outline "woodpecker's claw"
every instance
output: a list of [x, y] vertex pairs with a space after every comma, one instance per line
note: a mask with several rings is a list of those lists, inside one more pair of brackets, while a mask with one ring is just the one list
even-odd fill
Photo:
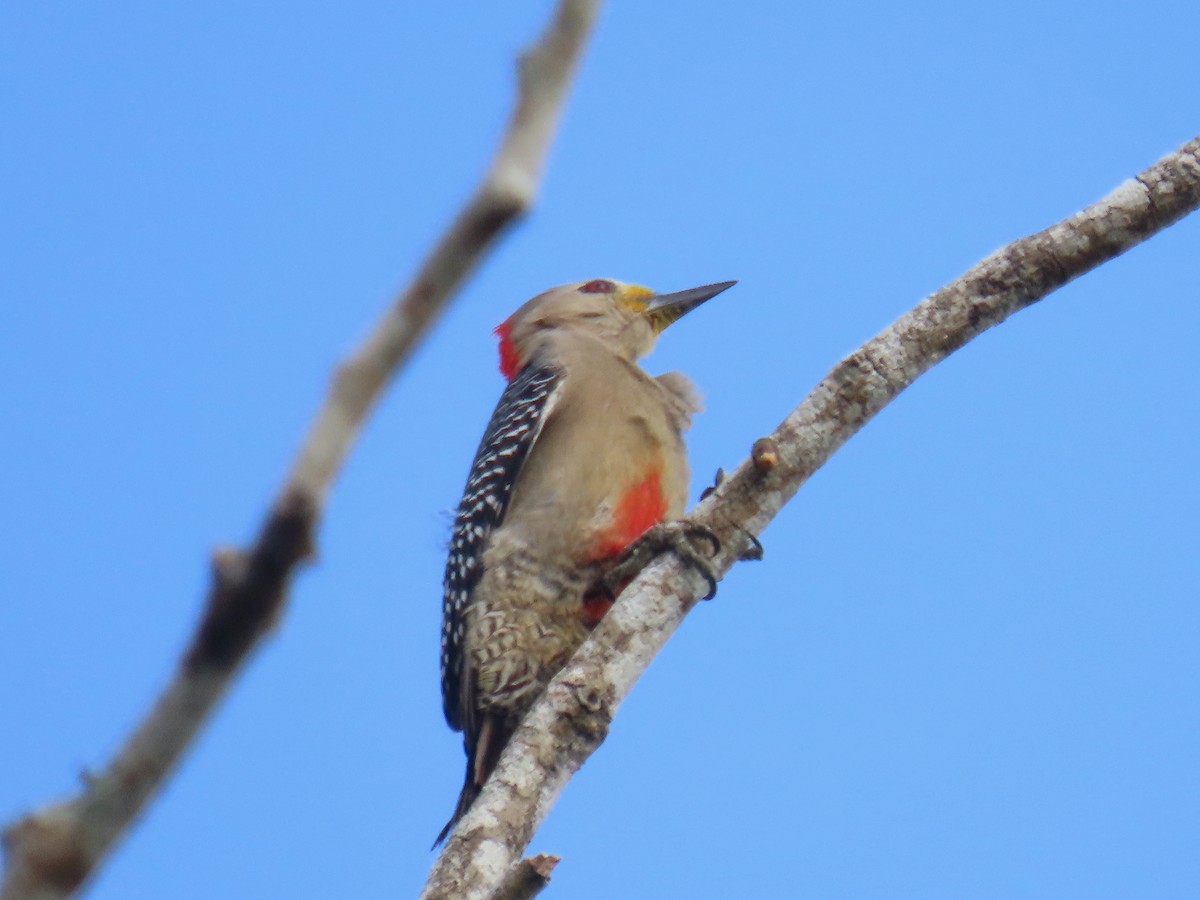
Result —
[[[604, 586], [614, 597], [655, 557], [665, 550], [672, 550], [686, 563], [694, 568], [707, 582], [709, 589], [702, 599], [709, 600], [716, 595], [718, 574], [711, 561], [721, 551], [721, 542], [711, 530], [684, 520], [656, 524], [627, 548], [603, 579]], [[711, 550], [706, 556], [695, 546], [698, 539], [710, 543]]]
[[764, 557], [764, 549], [762, 544], [758, 538], [748, 532], [744, 532], [751, 545], [738, 556], [739, 561], [761, 561]]
[[[759, 561], [763, 559], [764, 555], [763, 545], [756, 537], [743, 529], [739, 529], [745, 534], [751, 545], [737, 557], [739, 561]], [[713, 484], [702, 491], [699, 498], [702, 501], [712, 494], [724, 482], [725, 476], [724, 468], [717, 468]]]
[[713, 484], [703, 489], [698, 499], [702, 501], [712, 494], [723, 482], [725, 477], [724, 469], [719, 467], [716, 471]]

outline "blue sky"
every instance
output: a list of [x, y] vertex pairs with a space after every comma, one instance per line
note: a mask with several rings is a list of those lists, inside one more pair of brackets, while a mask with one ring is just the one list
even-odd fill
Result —
[[[541, 204], [479, 272], [380, 406], [334, 492], [320, 537], [321, 560], [298, 580], [288, 614], [165, 791], [101, 875], [92, 898], [412, 896], [433, 860], [426, 848], [453, 806], [463, 768], [459, 741], [442, 722], [436, 684], [439, 589], [449, 517], [500, 384], [490, 329], [521, 301], [553, 283], [605, 275], [669, 290], [735, 277], [741, 284], [671, 330], [646, 366], [688, 371], [708, 398], [690, 436], [694, 494], [783, 417], [838, 358], [994, 248], [1070, 214], [1200, 131], [1194, 64], [1200, 6], [1014, 2], [998, 4], [688, 4], [613, 4], [604, 10], [552, 154]], [[1195, 336], [1200, 326], [1200, 220], [1193, 217], [985, 335], [923, 378], [834, 457], [765, 533], [766, 561], [738, 567], [686, 623], [621, 709], [609, 739], [566, 791], [532, 848], [562, 854], [552, 896], [923, 898], [1184, 896], [1200, 881], [1200, 634]], [[208, 4], [198, 8], [12, 2], [0, 9], [0, 309], [4, 502], [0, 532], [0, 817], [71, 791], [80, 770], [104, 761], [167, 678], [200, 608], [211, 547], [249, 538], [323, 392], [330, 367], [360, 338], [475, 183], [510, 107], [512, 57], [542, 26], [549, 4]]]

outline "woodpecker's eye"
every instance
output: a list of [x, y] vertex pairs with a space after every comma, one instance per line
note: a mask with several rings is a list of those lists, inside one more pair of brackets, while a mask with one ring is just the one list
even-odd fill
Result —
[[578, 290], [583, 293], [610, 293], [614, 291], [615, 285], [610, 281], [602, 279], [596, 279], [583, 284]]

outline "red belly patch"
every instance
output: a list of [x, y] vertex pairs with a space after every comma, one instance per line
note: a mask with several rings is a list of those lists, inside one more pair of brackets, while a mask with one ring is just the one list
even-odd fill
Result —
[[660, 470], [654, 469], [643, 479], [626, 488], [618, 500], [613, 512], [612, 524], [600, 533], [590, 555], [592, 559], [599, 560], [618, 555], [652, 526], [662, 521], [666, 510], [666, 499], [662, 491]]
[[598, 624], [614, 603], [614, 598], [605, 591], [595, 591], [584, 596], [581, 606], [580, 616], [585, 626], [592, 629]]
[[[611, 525], [599, 532], [587, 557], [589, 561], [600, 561], [616, 557], [650, 528], [663, 520], [666, 512], [666, 499], [662, 491], [661, 470], [655, 467], [642, 479], [628, 486], [621, 494], [613, 510]], [[615, 597], [604, 589], [595, 589], [585, 594], [580, 607], [580, 617], [588, 628], [594, 627], [612, 607]], [[617, 590], [618, 595], [625, 585], [621, 583]]]
[[[601, 533], [593, 547], [591, 558], [597, 561], [616, 557], [652, 526], [662, 521], [666, 510], [666, 501], [661, 489], [661, 476], [659, 470], [653, 470], [646, 478], [626, 489], [616, 504], [611, 525]], [[614, 604], [615, 597], [603, 588], [585, 594], [581, 606], [580, 615], [586, 627], [594, 628]], [[616, 594], [621, 593], [628, 581], [617, 586]]]

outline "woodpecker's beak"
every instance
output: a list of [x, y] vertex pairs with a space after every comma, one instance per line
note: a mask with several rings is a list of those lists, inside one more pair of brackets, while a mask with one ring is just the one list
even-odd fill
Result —
[[666, 294], [657, 294], [648, 298], [645, 314], [656, 334], [661, 332], [674, 322], [706, 301], [736, 284], [736, 281], [726, 281]]

